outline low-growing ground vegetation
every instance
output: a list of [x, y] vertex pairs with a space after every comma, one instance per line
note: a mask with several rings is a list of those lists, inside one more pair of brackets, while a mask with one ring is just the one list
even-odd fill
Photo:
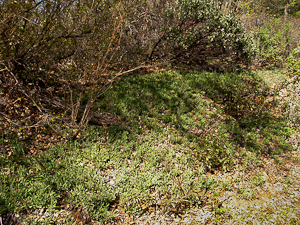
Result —
[[[71, 139], [33, 156], [17, 137], [2, 135], [1, 140], [2, 146], [10, 146], [11, 150], [9, 155], [1, 151], [1, 213], [4, 215], [9, 212], [20, 216], [25, 223], [72, 223], [79, 220], [85, 222], [124, 221], [131, 216], [136, 217], [157, 209], [162, 213], [176, 216], [184, 214], [186, 210], [207, 205], [218, 197], [221, 190], [232, 190], [235, 181], [218, 179], [205, 174], [220, 171], [229, 171], [235, 168], [238, 162], [242, 162], [240, 170], [246, 171], [262, 166], [262, 157], [273, 157], [279, 164], [278, 155], [295, 150], [295, 146], [289, 141], [296, 131], [289, 127], [285, 118], [276, 114], [274, 103], [270, 101], [270, 89], [256, 73], [224, 74], [201, 72], [186, 72], [182, 71], [177, 72], [169, 71], [124, 77], [115, 82], [110, 90], [104, 95], [98, 97], [96, 107], [97, 113], [112, 118], [109, 123], [100, 126], [90, 126], [86, 131], [77, 134], [77, 140]], [[242, 182], [237, 187], [237, 198], [255, 199], [256, 191]], [[265, 179], [259, 171], [250, 179], [253, 187], [264, 185]]]

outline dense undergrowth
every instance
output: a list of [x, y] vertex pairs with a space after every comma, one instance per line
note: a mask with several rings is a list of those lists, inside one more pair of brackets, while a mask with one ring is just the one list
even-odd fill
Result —
[[[223, 190], [231, 190], [235, 184], [236, 197], [251, 199], [256, 195], [251, 188], [237, 181], [213, 178], [212, 173], [242, 170], [250, 174], [250, 183], [257, 187], [265, 182], [264, 176], [253, 169], [261, 166], [266, 158], [272, 158], [280, 164], [282, 160], [279, 156], [297, 148], [294, 142], [299, 132], [299, 70], [300, 66], [299, 27], [299, 3], [283, 1], [261, 1], [259, 5], [245, 1], [186, 0], [72, 1], [0, 1], [0, 67], [0, 225], [12, 223], [35, 224], [58, 224], [89, 223], [93, 221], [123, 222], [151, 211], [178, 216], [190, 209], [214, 204], [214, 198]], [[148, 70], [166, 70], [172, 67], [179, 70], [152, 73]], [[244, 72], [251, 68], [258, 72]], [[190, 72], [199, 70], [212, 72]]]
[[[0, 136], [1, 144], [9, 145], [13, 149], [9, 157], [1, 151], [0, 162], [1, 166], [0, 179], [0, 214], [12, 213], [22, 215], [24, 224], [43, 223], [48, 224], [52, 222], [69, 224], [78, 220], [74, 213], [80, 214], [81, 221], [114, 221], [126, 214], [138, 216], [151, 209], [160, 210], [166, 213], [181, 214], [188, 208], [202, 206], [213, 200], [214, 193], [218, 194], [218, 190], [232, 188], [231, 183], [206, 176], [205, 173], [220, 170], [230, 171], [239, 160], [244, 161], [246, 166], [250, 162], [261, 166], [260, 156], [272, 157], [295, 148], [288, 140], [296, 132], [287, 125], [287, 120], [276, 111], [276, 103], [273, 99], [272, 92], [264, 80], [254, 73], [225, 74], [177, 71], [179, 72], [163, 72], [144, 75], [129, 76], [115, 82], [110, 90], [97, 99], [96, 107], [100, 115], [109, 115], [117, 119], [112, 123], [102, 126], [90, 126], [78, 141], [70, 140], [55, 146], [48, 150], [36, 155], [28, 154], [29, 150], [19, 141], [17, 136]], [[62, 210], [73, 213], [62, 214]], [[250, 156], [247, 152], [252, 152]]]

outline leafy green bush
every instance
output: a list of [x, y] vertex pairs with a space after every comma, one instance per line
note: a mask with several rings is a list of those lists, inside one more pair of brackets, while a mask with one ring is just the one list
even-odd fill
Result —
[[200, 0], [176, 0], [172, 6], [166, 11], [169, 21], [166, 37], [169, 41], [168, 42], [172, 47], [172, 57], [177, 60], [190, 64], [202, 65], [209, 63], [218, 63], [218, 66], [222, 65], [226, 68], [226, 65], [234, 66], [238, 63], [248, 64], [252, 60], [256, 53], [255, 46], [251, 37], [247, 35], [239, 19], [233, 14], [225, 14], [221, 13], [221, 4], [214, 0], [208, 0], [204, 1]]
[[225, 14], [221, 9], [221, 4], [214, 0], [208, 0], [204, 1], [184, 0], [168, 1], [164, 0], [152, 1], [145, 1], [133, 0], [124, 3], [124, 7], [134, 9], [132, 10], [126, 10], [124, 35], [121, 41], [120, 51], [116, 53], [122, 55], [122, 59], [133, 64], [147, 60], [152, 61], [173, 61], [194, 66], [199, 66], [210, 65], [210, 67], [222, 64], [224, 66], [220, 70], [234, 66], [238, 63], [248, 64], [256, 53], [255, 46], [250, 36], [246, 34], [244, 29], [238, 18], [232, 14]]
[[286, 58], [288, 54], [288, 49], [290, 45], [290, 40], [289, 33], [291, 28], [288, 23], [284, 24], [281, 18], [269, 18], [262, 26], [254, 30], [257, 48], [258, 48], [259, 52], [257, 59], [257, 63], [261, 66], [269, 68], [279, 67], [283, 67]]
[[299, 81], [300, 75], [300, 43], [299, 41], [298, 45], [287, 58], [287, 65], [292, 78], [286, 82], [282, 89], [280, 90], [279, 95], [280, 100], [283, 108], [284, 113], [290, 120], [293, 124], [295, 124], [299, 125], [300, 123], [300, 94], [299, 96], [300, 90], [300, 79]]
[[300, 43], [299, 41], [298, 45], [287, 58], [287, 65], [290, 72], [294, 75], [300, 75]]

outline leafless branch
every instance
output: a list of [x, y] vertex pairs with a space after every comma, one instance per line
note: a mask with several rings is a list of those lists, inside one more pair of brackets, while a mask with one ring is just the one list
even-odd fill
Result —
[[18, 85], [22, 93], [32, 101], [39, 111], [43, 114], [43, 112], [36, 102], [35, 102], [33, 98], [26, 93], [20, 85], [17, 78], [16, 77], [6, 66], [7, 71], [9, 71], [10, 75], [14, 78], [16, 82], [14, 86]]
[[[115, 80], [116, 79], [121, 76], [135, 71], [143, 68], [149, 68], [154, 66], [150, 65], [141, 65], [139, 66], [138, 66], [129, 70], [122, 72], [120, 72], [117, 74], [105, 84], [103, 86], [100, 90], [100, 92], [99, 96], [100, 96], [107, 92], [108, 90], [112, 85]], [[104, 88], [107, 87], [106, 89]]]
[[38, 2], [33, 6], [25, 11], [23, 12], [26, 13], [30, 11], [35, 8], [43, 2], [44, 1], [40, 1]]
[[13, 124], [19, 127], [20, 127], [20, 125], [12, 121], [5, 113], [1, 112], [0, 113], [8, 122]]

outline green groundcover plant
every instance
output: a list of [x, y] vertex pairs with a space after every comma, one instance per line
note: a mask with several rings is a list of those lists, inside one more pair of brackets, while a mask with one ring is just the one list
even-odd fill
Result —
[[[230, 188], [231, 184], [204, 176], [204, 172], [218, 169], [229, 170], [236, 162], [236, 155], [242, 149], [253, 152], [253, 158], [240, 154], [245, 160], [245, 168], [252, 163], [261, 164], [257, 159], [261, 155], [275, 155], [294, 148], [287, 142], [293, 132], [282, 117], [276, 117], [272, 112], [272, 108], [257, 100], [265, 97], [268, 90], [261, 79], [253, 73], [233, 74], [221, 75], [217, 73], [197, 72], [190, 73], [180, 72], [166, 72], [127, 77], [115, 82], [111, 90], [97, 99], [98, 114], [107, 113], [120, 119], [108, 125], [101, 127], [91, 126], [82, 134], [84, 141], [70, 140], [37, 155], [31, 155], [16, 136], [1, 136], [1, 143], [11, 146], [11, 152], [9, 156], [1, 152], [0, 191], [0, 213], [4, 216], [10, 213], [21, 215], [29, 224], [34, 222], [39, 223], [47, 218], [60, 223], [70, 223], [75, 220], [72, 213], [76, 212], [84, 215], [85, 221], [110, 221], [114, 216], [113, 211], [116, 207], [123, 212], [133, 215], [137, 215], [151, 208], [158, 208], [166, 212], [177, 211], [182, 212], [191, 207], [201, 207], [208, 199], [208, 192], [217, 194], [219, 188]], [[259, 178], [251, 182], [258, 186], [264, 181]], [[239, 194], [251, 197], [245, 191], [241, 185]], [[255, 86], [256, 92], [250, 91]], [[56, 217], [60, 213], [65, 216]], [[250, 85], [246, 90], [245, 84]]]

